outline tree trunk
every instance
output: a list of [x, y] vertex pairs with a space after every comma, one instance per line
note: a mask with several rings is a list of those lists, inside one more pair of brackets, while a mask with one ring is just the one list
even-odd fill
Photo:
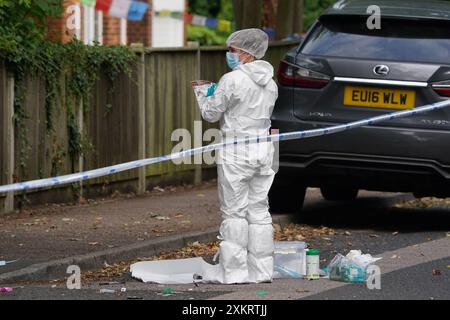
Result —
[[278, 1], [277, 24], [277, 39], [280, 40], [286, 38], [290, 33], [294, 33], [293, 32], [294, 10], [293, 10], [295, 3], [299, 0], [280, 0]]
[[293, 22], [293, 33], [295, 33], [299, 34], [303, 33], [303, 26], [304, 18], [303, 20], [304, 8], [304, 0], [295, 0], [295, 4]]
[[238, 30], [242, 28], [243, 22], [243, 0], [233, 0], [233, 8], [234, 16], [236, 27]]
[[262, 28], [262, 0], [233, 0], [233, 7], [236, 25], [237, 30], [249, 28]]

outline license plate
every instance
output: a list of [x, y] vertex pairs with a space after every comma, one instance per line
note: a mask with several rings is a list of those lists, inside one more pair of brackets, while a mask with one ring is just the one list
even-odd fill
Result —
[[416, 92], [412, 90], [384, 89], [378, 88], [364, 87], [346, 86], [344, 94], [344, 105], [349, 106], [381, 108], [398, 109], [412, 109], [415, 105], [415, 98]]

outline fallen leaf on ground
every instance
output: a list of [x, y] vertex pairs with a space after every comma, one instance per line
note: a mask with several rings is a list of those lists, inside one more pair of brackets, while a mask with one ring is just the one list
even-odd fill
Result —
[[278, 224], [273, 224], [274, 231], [277, 232], [281, 232], [282, 230], [281, 226]]
[[351, 234], [351, 232], [347, 231], [346, 232], [345, 230], [344, 235], [350, 236]]
[[432, 272], [433, 276], [440, 276], [441, 275], [441, 271], [438, 269], [433, 269]]
[[395, 236], [399, 234], [399, 232], [397, 231], [395, 232], [394, 232], [391, 234]]
[[309, 290], [305, 290], [297, 289], [296, 292], [301, 293], [306, 293], [311, 292]]
[[161, 216], [156, 216], [155, 218], [158, 220], [170, 220], [170, 218], [169, 217]]
[[122, 194], [117, 190], [115, 190], [113, 194], [112, 193], [111, 198], [115, 198], [120, 196]]
[[87, 244], [94, 246], [99, 245], [99, 242], [90, 242]]
[[329, 235], [333, 235], [337, 233], [333, 229], [326, 227], [322, 227], [318, 228], [307, 225], [295, 224], [289, 224], [283, 227], [282, 229], [280, 225], [274, 224], [275, 238], [276, 241], [295, 241], [298, 236], [304, 237], [304, 239], [308, 240]]
[[154, 217], [160, 216], [158, 214], [151, 212], [147, 212], [147, 214], [149, 214], [151, 218], [156, 218]]
[[374, 238], [379, 238], [379, 235], [375, 234], [370, 234], [369, 237]]
[[417, 199], [398, 204], [395, 205], [395, 207], [400, 208], [423, 208], [421, 209], [436, 207], [443, 207], [448, 208], [450, 204], [450, 199], [441, 199], [430, 197], [424, 197], [426, 198]]
[[294, 238], [299, 241], [305, 240], [305, 237], [301, 235], [298, 235]]
[[23, 226], [31, 226], [35, 225], [35, 223], [23, 223]]

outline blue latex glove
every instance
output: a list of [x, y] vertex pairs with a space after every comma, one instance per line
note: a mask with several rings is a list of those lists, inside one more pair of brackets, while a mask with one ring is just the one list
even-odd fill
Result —
[[206, 97], [212, 96], [214, 93], [217, 87], [217, 84], [216, 83], [212, 83], [208, 88], [207, 92]]

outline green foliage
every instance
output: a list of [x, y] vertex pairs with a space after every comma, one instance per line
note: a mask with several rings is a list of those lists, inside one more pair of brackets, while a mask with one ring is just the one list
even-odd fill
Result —
[[218, 18], [230, 21], [234, 21], [234, 16], [233, 5], [232, 1], [228, 0], [221, 0], [220, 5], [220, 11], [218, 15]]
[[190, 0], [188, 1], [189, 5], [189, 12], [204, 16], [211, 17], [216, 17], [219, 13], [221, 6], [221, 0]]
[[309, 28], [319, 16], [322, 12], [336, 2], [336, 0], [304, 0], [304, 30], [308, 30]]
[[37, 45], [38, 41], [42, 40], [47, 30], [47, 19], [50, 17], [59, 17], [63, 12], [62, 1], [58, 0], [17, 0], [13, 1], [9, 0], [0, 0], [0, 35], [4, 38], [0, 43], [0, 51], [3, 49], [12, 49], [21, 46], [27, 46], [32, 47]]
[[[64, 99], [67, 109], [69, 145], [68, 153], [73, 162], [80, 155], [90, 150], [92, 146], [81, 136], [76, 120], [75, 111], [81, 101], [87, 110], [93, 88], [101, 72], [105, 75], [109, 82], [108, 94], [113, 92], [113, 85], [118, 75], [123, 72], [131, 75], [131, 66], [137, 55], [127, 47], [121, 46], [110, 47], [97, 45], [87, 46], [76, 40], [66, 44], [56, 44], [44, 40], [47, 28], [47, 17], [59, 17], [62, 13], [62, 0], [20, 0], [14, 1], [0, 0], [0, 59], [4, 61], [9, 71], [14, 74], [15, 84], [14, 119], [20, 150], [19, 164], [20, 170], [20, 179], [26, 179], [26, 160], [30, 147], [26, 137], [25, 121], [28, 117], [25, 108], [26, 87], [25, 82], [27, 76], [36, 76], [41, 77], [45, 80], [46, 90], [45, 105], [47, 134], [54, 133], [54, 114], [62, 91], [62, 86], [65, 82], [65, 95]], [[52, 171], [57, 171], [56, 166], [52, 164]], [[56, 158], [61, 157], [61, 151]]]
[[188, 38], [191, 41], [198, 41], [202, 46], [207, 45], [221, 45], [225, 44], [228, 34], [214, 30], [210, 28], [205, 27], [201, 26], [189, 25], [187, 26]]
[[[234, 20], [232, 1], [230, 0], [189, 0], [189, 13], [196, 14], [208, 17], [214, 17], [225, 20], [232, 21]], [[188, 41], [198, 41], [202, 45], [224, 45], [231, 32], [221, 32], [215, 29], [202, 26], [187, 25], [187, 29]]]

